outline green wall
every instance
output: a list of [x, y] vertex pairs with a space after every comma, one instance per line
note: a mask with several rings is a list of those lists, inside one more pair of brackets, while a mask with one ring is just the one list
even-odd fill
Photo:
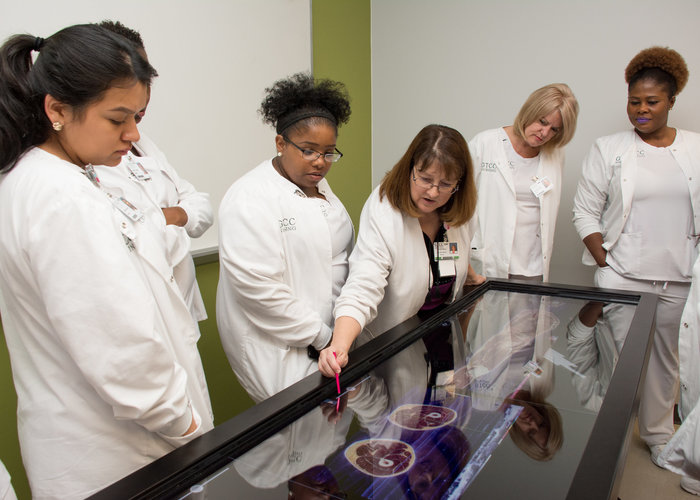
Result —
[[362, 206], [371, 192], [372, 177], [371, 164], [371, 63], [370, 0], [312, 0], [313, 70], [315, 76], [341, 81], [347, 86], [350, 96], [352, 113], [349, 123], [339, 129], [338, 148], [345, 156], [332, 167], [327, 177], [332, 189], [345, 205], [357, 229]]
[[[328, 177], [334, 191], [346, 206], [357, 228], [361, 209], [371, 190], [371, 103], [370, 0], [312, 0], [313, 57], [314, 76], [335, 79], [345, 83], [350, 94], [352, 110], [351, 121], [340, 129], [338, 147], [344, 154], [342, 160], [333, 166]], [[219, 267], [218, 262], [197, 264], [197, 277], [209, 316], [207, 320], [200, 323], [201, 336], [199, 347], [205, 369], [217, 425], [224, 422], [252, 405], [252, 401], [238, 383], [230, 368], [220, 343], [216, 326], [215, 301]], [[29, 489], [20, 456], [16, 430], [16, 396], [12, 382], [9, 359], [3, 335], [0, 348], [0, 457], [10, 473], [15, 490], [20, 499], [30, 498]]]
[[0, 458], [11, 475], [14, 488], [19, 498], [30, 498], [28, 485], [21, 460], [17, 435], [16, 410], [16, 395], [12, 379], [8, 352], [3, 333], [2, 340], [0, 344], [0, 407], [3, 411], [0, 411]]

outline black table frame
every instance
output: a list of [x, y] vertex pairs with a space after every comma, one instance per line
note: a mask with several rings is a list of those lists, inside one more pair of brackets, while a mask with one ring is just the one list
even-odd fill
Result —
[[[637, 305], [629, 331], [604, 400], [566, 498], [570, 500], [615, 498], [639, 403], [639, 388], [643, 382], [651, 346], [657, 298], [654, 294], [552, 284], [536, 284], [511, 280], [489, 280], [482, 285], [465, 288], [464, 296], [425, 322], [413, 317], [353, 351], [350, 361], [340, 375], [341, 385], [350, 384], [395, 354], [408, 346], [454, 314], [462, 310], [489, 290], [497, 290]], [[200, 437], [120, 480], [90, 498], [97, 499], [148, 499], [171, 498], [200, 481], [270, 437], [336, 394], [335, 380], [322, 377], [320, 373], [315, 373], [222, 424]]]

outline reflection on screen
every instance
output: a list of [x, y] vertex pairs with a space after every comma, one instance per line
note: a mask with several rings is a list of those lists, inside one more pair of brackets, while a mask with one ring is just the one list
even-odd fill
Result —
[[[555, 464], [560, 477], [573, 476], [585, 440], [577, 435], [589, 431], [576, 424], [577, 439], [567, 432], [567, 420], [593, 421], [604, 397], [636, 307], [632, 306], [511, 292], [491, 291], [429, 332], [425, 336], [343, 390], [342, 405], [329, 400], [232, 463], [225, 473], [220, 472], [199, 485], [211, 499], [222, 493], [234, 491], [261, 498], [350, 498], [413, 499], [460, 498], [496, 455], [509, 453], [507, 461], [526, 468], [528, 462]], [[511, 447], [501, 445], [508, 434]], [[195, 495], [185, 491], [182, 498]]]

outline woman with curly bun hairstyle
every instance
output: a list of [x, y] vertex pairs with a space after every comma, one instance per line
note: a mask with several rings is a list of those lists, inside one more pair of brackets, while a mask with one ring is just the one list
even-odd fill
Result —
[[[697, 256], [696, 246], [700, 229], [700, 135], [668, 126], [669, 114], [688, 79], [688, 70], [681, 55], [669, 48], [653, 47], [642, 51], [631, 60], [624, 74], [628, 85], [627, 113], [633, 129], [598, 139], [585, 159], [574, 203], [574, 224], [586, 247], [583, 263], [597, 266], [594, 283], [601, 287], [651, 292], [660, 296], [656, 312], [656, 329], [645, 382], [642, 391], [639, 418], [640, 435], [650, 448], [653, 462], [658, 465], [658, 454], [674, 432], [673, 408], [679, 384], [678, 344], [680, 320], [690, 286], [692, 266]], [[627, 330], [618, 328], [616, 339], [618, 350], [622, 347]]]
[[477, 208], [477, 228], [472, 241], [471, 263], [477, 271], [489, 277], [526, 279], [532, 281], [548, 281], [557, 215], [560, 201], [564, 163], [564, 147], [574, 136], [579, 108], [576, 98], [565, 83], [545, 85], [531, 93], [511, 125], [478, 133], [468, 144], [475, 164], [475, 175], [479, 197]]
[[220, 206], [220, 277], [217, 295], [217, 321], [222, 342], [230, 363], [242, 386], [256, 403], [267, 398], [316, 370], [316, 356], [330, 341], [333, 324], [332, 312], [334, 304], [348, 273], [348, 258], [353, 242], [353, 225], [341, 201], [333, 194], [325, 177], [332, 165], [343, 156], [336, 146], [339, 126], [348, 121], [350, 114], [349, 99], [343, 83], [319, 79], [300, 73], [279, 81], [267, 90], [260, 111], [264, 121], [275, 128], [276, 156], [263, 162], [238, 180], [230, 187]]

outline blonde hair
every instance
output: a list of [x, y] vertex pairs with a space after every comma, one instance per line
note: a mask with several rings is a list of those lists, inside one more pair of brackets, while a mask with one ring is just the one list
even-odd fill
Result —
[[446, 177], [457, 180], [458, 189], [444, 206], [439, 209], [439, 216], [442, 221], [454, 226], [459, 226], [469, 222], [476, 208], [477, 196], [473, 165], [466, 141], [458, 131], [446, 126], [433, 124], [425, 127], [417, 134], [400, 160], [386, 175], [380, 185], [380, 199], [386, 196], [391, 205], [403, 213], [413, 217], [421, 216], [411, 197], [411, 172], [414, 167], [420, 172], [428, 168], [434, 163], [438, 163], [444, 170]]
[[524, 131], [528, 126], [556, 110], [560, 112], [562, 119], [562, 129], [550, 140], [541, 146], [543, 151], [550, 151], [558, 147], [562, 147], [569, 143], [575, 132], [579, 107], [577, 100], [568, 85], [561, 83], [555, 83], [540, 88], [531, 93], [521, 108], [514, 121], [513, 130], [519, 137], [524, 139]]

